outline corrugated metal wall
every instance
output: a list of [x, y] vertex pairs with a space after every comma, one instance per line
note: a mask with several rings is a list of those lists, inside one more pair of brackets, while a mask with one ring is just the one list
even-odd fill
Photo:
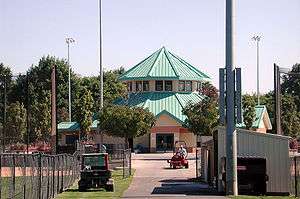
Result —
[[[275, 192], [288, 193], [290, 184], [290, 164], [288, 142], [289, 137], [276, 135], [272, 134], [260, 133], [255, 132], [246, 130], [238, 129], [237, 132], [237, 148], [238, 156], [253, 156], [266, 158], [267, 162], [267, 175], [269, 176], [269, 180], [267, 186], [267, 192]], [[219, 128], [218, 135], [218, 172], [220, 175], [220, 169], [221, 165], [220, 161], [222, 157], [226, 156], [225, 143], [225, 128]], [[221, 186], [221, 182], [219, 182], [219, 187]]]

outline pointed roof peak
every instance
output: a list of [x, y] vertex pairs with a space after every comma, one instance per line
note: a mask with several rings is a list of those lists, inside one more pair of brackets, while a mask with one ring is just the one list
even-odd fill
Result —
[[178, 56], [169, 51], [164, 45], [161, 48], [153, 53], [148, 57], [124, 73], [119, 79], [124, 81], [127, 80], [149, 80], [153, 79], [153, 80], [157, 79], [192, 80], [197, 80], [210, 79], [210, 77], [199, 70]]

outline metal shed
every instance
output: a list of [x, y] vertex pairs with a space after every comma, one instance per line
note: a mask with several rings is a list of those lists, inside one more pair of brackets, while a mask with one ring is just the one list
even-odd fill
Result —
[[[258, 133], [258, 132], [241, 129], [237, 129], [237, 152], [239, 157], [260, 157], [266, 159], [266, 172], [269, 178], [266, 189], [267, 193], [289, 193], [290, 189], [290, 170], [289, 147], [289, 137], [285, 136], [278, 135], [265, 133]], [[225, 133], [225, 129], [221, 127], [218, 130], [218, 175], [221, 175], [221, 161], [222, 157], [226, 157], [226, 149], [225, 144], [226, 140]], [[220, 192], [224, 190], [223, 189], [222, 181], [218, 178], [218, 189]]]

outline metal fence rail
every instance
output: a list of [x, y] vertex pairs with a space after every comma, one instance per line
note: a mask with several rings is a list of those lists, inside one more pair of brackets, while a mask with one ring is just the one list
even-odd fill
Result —
[[33, 199], [47, 199], [54, 198], [56, 195], [72, 185], [79, 175], [80, 166], [77, 155], [70, 155], [66, 154], [56, 155], [32, 154], [0, 154], [0, 199], [12, 198]]
[[131, 149], [115, 149], [113, 150], [107, 150], [109, 157], [110, 168], [114, 170], [122, 170], [122, 174], [123, 178], [126, 178], [130, 176], [132, 167], [131, 164]]
[[197, 148], [196, 151], [196, 178], [200, 178], [201, 176], [201, 148]]

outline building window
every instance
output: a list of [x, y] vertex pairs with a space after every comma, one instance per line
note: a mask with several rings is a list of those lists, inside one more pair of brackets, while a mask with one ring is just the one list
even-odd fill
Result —
[[186, 81], [185, 84], [185, 91], [192, 91], [192, 81]]
[[158, 91], [163, 91], [163, 81], [156, 81], [155, 84], [155, 90]]
[[197, 82], [197, 91], [199, 91], [200, 92], [202, 88], [202, 82]]
[[127, 82], [127, 91], [130, 92], [132, 91], [132, 82]]
[[143, 81], [143, 91], [149, 91], [149, 81]]
[[136, 84], [136, 91], [139, 92], [137, 91], [142, 91], [142, 81], [137, 81]]
[[165, 81], [165, 91], [172, 91], [172, 81]]
[[185, 91], [185, 82], [183, 81], [179, 81], [178, 88], [179, 91]]
[[65, 139], [67, 140], [65, 141], [67, 145], [74, 145], [79, 138], [79, 136], [77, 135], [66, 135]]

